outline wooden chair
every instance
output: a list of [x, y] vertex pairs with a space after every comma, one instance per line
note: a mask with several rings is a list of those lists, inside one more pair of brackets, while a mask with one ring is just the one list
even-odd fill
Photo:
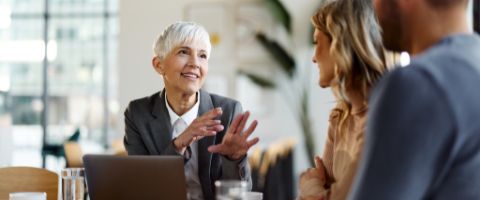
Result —
[[55, 173], [45, 169], [29, 167], [9, 167], [5, 168], [0, 168], [0, 200], [9, 200], [9, 193], [18, 192], [46, 192], [47, 196], [47, 200], [57, 200], [58, 196], [59, 176]]
[[[42, 148], [42, 161], [44, 168], [45, 166], [45, 161], [47, 156], [50, 155], [56, 157], [57, 159], [61, 158], [65, 158], [65, 154], [64, 149], [62, 144], [50, 144], [46, 143], [48, 144], [44, 144]], [[80, 137], [80, 129], [78, 128], [76, 128], [75, 132], [64, 142], [78, 142], [78, 141]]]
[[252, 180], [252, 191], [262, 192], [264, 199], [287, 200], [294, 199], [293, 191], [295, 186], [294, 182], [293, 167], [293, 153], [296, 142], [294, 139], [286, 138], [270, 144], [268, 148], [264, 150], [258, 149], [253, 149], [249, 156], [249, 162], [251, 166]]
[[114, 155], [121, 156], [127, 156], [128, 154], [124, 146], [123, 142], [123, 138], [119, 138], [114, 140], [113, 140], [111, 145], [113, 152]]
[[67, 142], [63, 144], [64, 148], [65, 156], [66, 159], [67, 167], [78, 168], [84, 167], [83, 166], [83, 159], [82, 161], [83, 153], [80, 144], [76, 142]]

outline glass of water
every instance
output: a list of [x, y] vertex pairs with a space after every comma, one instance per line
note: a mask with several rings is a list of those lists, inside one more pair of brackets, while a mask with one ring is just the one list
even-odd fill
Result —
[[216, 200], [242, 200], [246, 198], [247, 190], [247, 183], [246, 181], [234, 180], [221, 180], [215, 182], [216, 192]]
[[10, 193], [9, 196], [9, 200], [46, 200], [46, 193], [44, 192], [16, 192], [14, 193]]
[[82, 168], [65, 168], [67, 169], [63, 169], [61, 173], [62, 177], [62, 192], [63, 200], [84, 200], [85, 188], [84, 169]]

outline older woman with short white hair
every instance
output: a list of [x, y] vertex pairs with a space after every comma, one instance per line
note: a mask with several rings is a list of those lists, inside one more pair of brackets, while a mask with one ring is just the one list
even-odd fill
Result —
[[174, 155], [183, 156], [185, 163], [185, 172], [189, 199], [214, 199], [214, 181], [221, 179], [228, 179], [247, 180], [251, 186], [250, 170], [246, 157], [247, 150], [260, 140], [256, 138], [247, 140], [256, 127], [258, 121], [254, 120], [245, 130], [246, 123], [249, 117], [249, 112], [242, 113], [241, 104], [237, 101], [200, 90], [208, 73], [208, 61], [211, 50], [211, 45], [208, 33], [202, 26], [191, 22], [177, 22], [167, 27], [160, 35], [154, 45], [154, 55], [152, 62], [154, 69], [163, 77], [164, 89], [150, 96], [135, 100], [131, 102], [125, 112], [125, 133], [124, 143], [129, 155]]

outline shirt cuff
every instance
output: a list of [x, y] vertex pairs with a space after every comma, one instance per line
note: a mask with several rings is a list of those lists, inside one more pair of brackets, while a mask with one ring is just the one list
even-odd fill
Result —
[[223, 158], [228, 161], [232, 163], [234, 163], [238, 165], [239, 164], [245, 160], [247, 156], [246, 155], [239, 159], [235, 160], [231, 159], [226, 156], [222, 155]]
[[246, 156], [240, 159], [236, 160], [232, 160], [226, 157], [227, 156], [222, 156], [222, 168], [227, 169], [229, 170], [223, 170], [224, 175], [223, 177], [227, 179], [237, 179], [244, 180], [246, 177], [247, 173], [245, 163], [247, 162], [246, 160]]
[[184, 158], [184, 162], [186, 163], [191, 157], [192, 156], [192, 152], [190, 146], [187, 146], [185, 152], [182, 154], [176, 150], [177, 148], [175, 146], [174, 141], [178, 138], [174, 138], [173, 140], [172, 138], [171, 144], [175, 150], [176, 153]]

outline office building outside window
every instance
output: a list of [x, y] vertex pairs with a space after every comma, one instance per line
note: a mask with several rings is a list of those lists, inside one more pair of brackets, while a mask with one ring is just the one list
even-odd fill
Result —
[[1, 166], [12, 165], [22, 165], [52, 168], [63, 167], [62, 144], [67, 140], [77, 140], [73, 133], [80, 133], [79, 138], [99, 147], [107, 147], [114, 132], [112, 128], [116, 122], [114, 117], [118, 111], [118, 104], [116, 98], [116, 81], [117, 18], [117, 0], [0, 0], [0, 142], [13, 147], [0, 154]]

